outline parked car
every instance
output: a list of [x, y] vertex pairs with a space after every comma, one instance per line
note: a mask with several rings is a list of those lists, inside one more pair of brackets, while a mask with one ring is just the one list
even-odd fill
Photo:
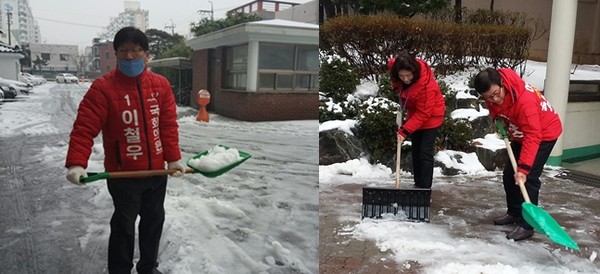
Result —
[[2, 98], [0, 99], [9, 98], [14, 98], [16, 97], [18, 92], [17, 91], [14, 87], [14, 85], [6, 82], [0, 82], [0, 89], [2, 92]]
[[[17, 93], [28, 94], [30, 94], [29, 93], [33, 87], [31, 84], [27, 84], [23, 82], [19, 81], [0, 78], [0, 83], [5, 83], [9, 85], [17, 91]], [[5, 98], [9, 98], [7, 95], [5, 92]]]
[[0, 102], [4, 100], [4, 94], [3, 89], [4, 91], [4, 85], [3, 87], [0, 83]]
[[79, 79], [75, 76], [73, 74], [67, 73], [61, 73], [56, 76], [56, 82], [59, 83], [78, 83]]
[[21, 81], [32, 84], [33, 85], [40, 85], [44, 83], [46, 83], [46, 81], [43, 77], [39, 76], [32, 75], [28, 73], [24, 72], [22, 72], [21, 71], [20, 76]]

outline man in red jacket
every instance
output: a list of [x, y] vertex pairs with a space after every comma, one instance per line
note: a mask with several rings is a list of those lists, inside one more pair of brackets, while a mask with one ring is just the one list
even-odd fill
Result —
[[512, 70], [507, 68], [499, 69], [488, 68], [478, 73], [475, 78], [474, 84], [476, 90], [486, 102], [492, 119], [501, 118], [507, 126], [507, 130], [512, 140], [511, 147], [517, 160], [518, 170], [514, 171], [511, 163], [507, 161], [503, 173], [503, 182], [506, 195], [507, 211], [505, 215], [494, 220], [494, 224], [499, 225], [517, 224], [516, 228], [507, 234], [507, 238], [517, 241], [532, 237], [534, 233], [532, 228], [521, 216], [521, 205], [524, 201], [517, 182], [524, 182], [532, 204], [537, 205], [541, 183], [539, 177], [556, 141], [562, 132], [562, 126], [559, 116], [539, 90], [524, 81]]
[[414, 57], [407, 52], [403, 52], [396, 57], [389, 60], [388, 65], [392, 82], [392, 86], [400, 98], [402, 108], [406, 110], [407, 116], [406, 122], [399, 127], [397, 134], [398, 142], [402, 143], [410, 134], [412, 143], [413, 170], [415, 186], [419, 188], [431, 188], [432, 184], [434, 161], [434, 148], [436, 135], [443, 122], [445, 113], [445, 101], [431, 69], [423, 60]]
[[[80, 103], [77, 116], [73, 126], [65, 165], [68, 169], [67, 179], [74, 184], [81, 185], [79, 181], [81, 177], [87, 177], [86, 169], [95, 137], [101, 132], [105, 156], [104, 165], [106, 171], [163, 170], [167, 162], [167, 168], [178, 170], [175, 176], [182, 175], [186, 169], [180, 161], [181, 157], [179, 146], [177, 117], [174, 96], [168, 81], [163, 77], [146, 70], [149, 54], [149, 45], [146, 35], [141, 31], [133, 27], [125, 27], [115, 34], [113, 45], [117, 61], [117, 69], [109, 72], [93, 82], [90, 88]], [[140, 258], [136, 266], [138, 273], [160, 273], [157, 269], [158, 249], [165, 217], [164, 204], [167, 181], [167, 176], [155, 176], [141, 179], [108, 179], [107, 184], [114, 206], [114, 212], [110, 222], [111, 231], [108, 250], [108, 273], [130, 273], [133, 263], [136, 217], [140, 215], [139, 230]]]

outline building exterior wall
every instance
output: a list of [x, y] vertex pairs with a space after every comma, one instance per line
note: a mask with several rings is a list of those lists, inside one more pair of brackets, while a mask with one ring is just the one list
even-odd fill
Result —
[[0, 36], [0, 41], [8, 44], [9, 40], [8, 35], [8, 20], [6, 8], [7, 3], [11, 8], [12, 6], [10, 23], [11, 33], [10, 41], [12, 45], [19, 45], [25, 43], [41, 43], [41, 38], [38, 23], [33, 16], [27, 0], [0, 0], [0, 28], [3, 32]]
[[598, 157], [600, 153], [600, 123], [597, 121], [600, 116], [600, 102], [582, 102], [574, 103], [572, 102], [567, 104], [567, 112], [566, 117], [563, 122], [563, 160], [568, 160], [572, 158], [580, 158], [590, 156]]
[[306, 3], [288, 8], [284, 10], [279, 11], [275, 13], [275, 19], [281, 19], [293, 21], [303, 22], [307, 23], [318, 24], [318, 0], [314, 0]]
[[15, 53], [0, 53], [0, 77], [6, 79], [15, 80], [19, 80], [18, 78], [20, 70], [20, 64], [19, 59], [24, 55]]
[[29, 47], [31, 54], [32, 67], [34, 62], [38, 57], [41, 59], [47, 60], [47, 64], [41, 67], [42, 73], [47, 77], [54, 77], [51, 75], [63, 72], [67, 72], [77, 74], [78, 45], [46, 44], [30, 43]]
[[101, 75], [102, 75], [111, 70], [116, 68], [116, 56], [114, 51], [112, 42], [106, 42], [97, 45], [97, 51], [99, 59], [99, 65], [98, 69]]
[[[577, 19], [576, 25], [573, 58], [573, 63], [586, 64], [600, 64], [600, 4], [598, 0], [578, 0]], [[507, 0], [503, 1], [494, 1], [494, 10], [502, 10], [519, 12], [523, 12], [532, 18], [540, 18], [543, 22], [543, 27], [548, 31], [538, 39], [533, 41], [530, 48], [530, 55], [529, 59], [539, 61], [547, 61], [549, 37], [549, 33], [552, 9], [552, 1], [542, 0], [521, 1], [519, 0]], [[464, 0], [462, 2], [463, 7], [471, 9], [490, 9], [490, 1]]]
[[317, 94], [297, 93], [264, 93], [244, 92], [220, 90], [218, 100], [215, 102], [217, 107], [216, 112], [222, 115], [232, 118], [245, 121], [268, 121], [291, 120], [297, 120], [318, 119], [319, 115], [318, 111], [319, 103]]
[[204, 89], [208, 90], [211, 94], [211, 103], [206, 107], [210, 110], [214, 109], [214, 103], [213, 102], [217, 96], [217, 90], [211, 89], [208, 85], [209, 68], [208, 65], [208, 49], [202, 49], [204, 50], [194, 51], [191, 59], [195, 61], [192, 64], [192, 69], [193, 73], [192, 80], [192, 88], [191, 92], [190, 97], [191, 106], [197, 109], [199, 106], [197, 102], [197, 94], [199, 90]]
[[132, 26], [136, 27], [145, 32], [147, 27], [150, 25], [148, 20], [149, 14], [148, 10], [141, 9], [140, 2], [136, 1], [124, 1], [124, 11], [120, 13], [117, 17], [114, 17], [104, 31], [99, 36], [100, 39], [112, 40], [117, 32], [123, 27]]

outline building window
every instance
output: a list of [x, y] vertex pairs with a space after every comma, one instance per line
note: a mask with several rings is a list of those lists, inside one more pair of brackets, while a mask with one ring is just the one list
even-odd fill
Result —
[[269, 43], [260, 43], [259, 54], [259, 73], [258, 86], [260, 90], [281, 90], [314, 91], [318, 90], [319, 59], [318, 54], [318, 46]]
[[242, 46], [229, 47], [226, 51], [226, 62], [225, 66], [226, 74], [224, 86], [225, 88], [236, 89], [246, 89], [247, 85], [247, 79], [248, 45], [240, 45]]
[[60, 61], [68, 61], [69, 59], [69, 55], [67, 54], [60, 54], [59, 57], [60, 57]]
[[42, 60], [49, 61], [50, 59], [50, 54], [48, 53], [41, 53]]
[[261, 43], [259, 53], [259, 69], [286, 70], [293, 70], [294, 66], [294, 45], [282, 44], [273, 44]]

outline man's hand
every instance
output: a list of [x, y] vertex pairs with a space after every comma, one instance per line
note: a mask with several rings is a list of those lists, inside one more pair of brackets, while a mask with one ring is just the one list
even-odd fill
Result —
[[169, 162], [167, 165], [167, 169], [177, 169], [178, 171], [172, 174], [171, 175], [171, 176], [178, 177], [183, 176], [186, 172], [186, 167], [179, 161], [172, 161], [174, 162]]
[[402, 143], [405, 139], [403, 136], [398, 133], [397, 136], [397, 140], [399, 144], [403, 144]]
[[525, 184], [528, 176], [521, 172], [516, 172], [514, 176], [515, 180], [515, 184], [518, 185], [519, 185], [519, 182], [523, 182], [523, 184]]
[[68, 181], [74, 184], [80, 186], [84, 184], [80, 182], [80, 177], [87, 177], [87, 173], [85, 169], [83, 167], [79, 166], [71, 166], [68, 170], [66, 177]]

